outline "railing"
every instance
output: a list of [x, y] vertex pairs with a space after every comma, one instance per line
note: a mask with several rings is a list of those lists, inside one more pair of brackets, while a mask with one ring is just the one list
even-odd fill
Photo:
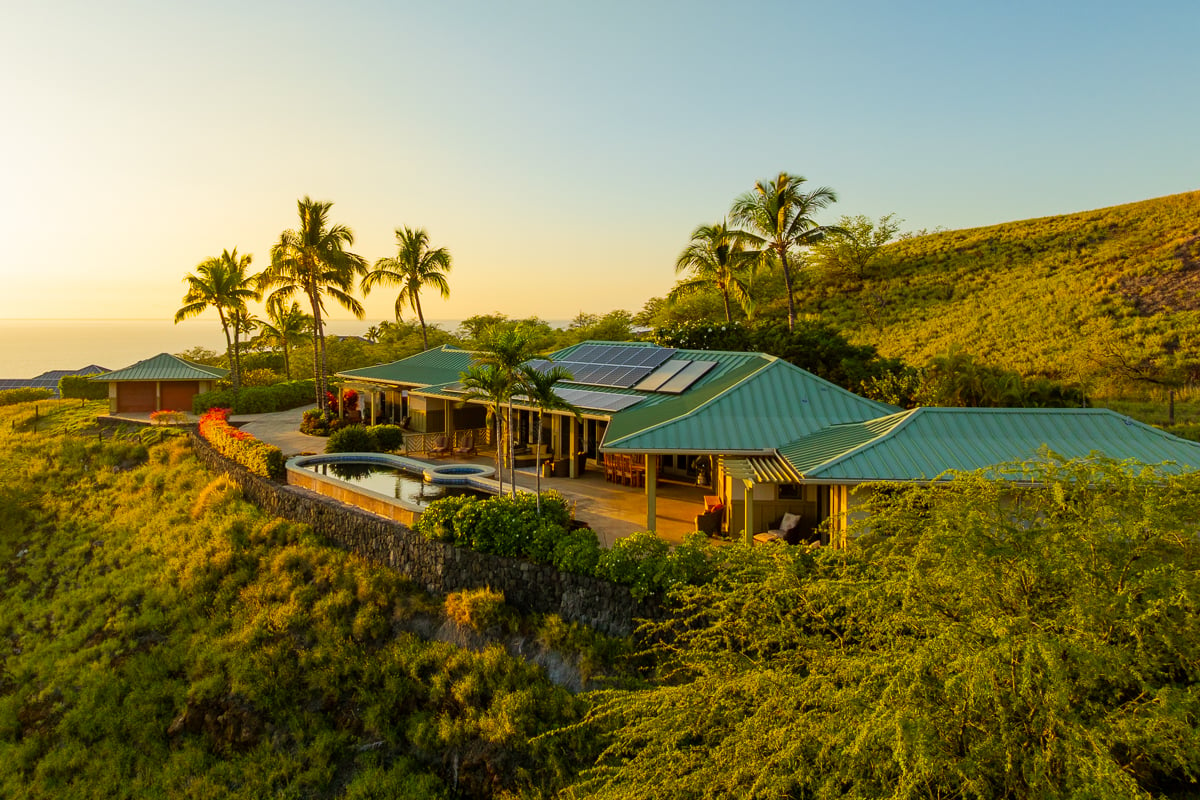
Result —
[[430, 454], [444, 454], [465, 446], [467, 434], [472, 434], [474, 446], [479, 448], [486, 440], [487, 428], [459, 429], [449, 434], [443, 432], [431, 433], [406, 433], [404, 439], [404, 455], [419, 453]]

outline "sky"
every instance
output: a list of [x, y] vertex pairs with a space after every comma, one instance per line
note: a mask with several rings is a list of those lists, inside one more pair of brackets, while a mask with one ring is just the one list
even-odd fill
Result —
[[[999, 2], [602, 2], [225, 2], [5, 0], [0, 9], [0, 318], [171, 318], [184, 294], [183, 277], [205, 259], [237, 246], [261, 270], [282, 230], [295, 227], [300, 197], [332, 201], [331, 218], [355, 231], [354, 251], [371, 261], [395, 254], [394, 228], [421, 227], [453, 256], [450, 300], [426, 297], [427, 317], [453, 319], [493, 312], [558, 320], [623, 308], [632, 312], [673, 285], [675, 259], [696, 226], [721, 220], [736, 196], [784, 170], [835, 190], [840, 200], [817, 219], [832, 224], [839, 215], [898, 215], [906, 230], [971, 227], [1110, 206], [1200, 188], [1200, 62], [1194, 39], [1200, 18], [1197, 2], [1104, 3], [1047, 0]], [[364, 300], [368, 320], [392, 319], [395, 289], [377, 288]]]

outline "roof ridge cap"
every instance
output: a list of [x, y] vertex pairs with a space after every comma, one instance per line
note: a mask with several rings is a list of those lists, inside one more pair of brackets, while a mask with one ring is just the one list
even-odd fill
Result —
[[[922, 407], [904, 410], [870, 420], [849, 424], [856, 424], [870, 430], [867, 426], [872, 422], [896, 416], [904, 416], [904, 418], [885, 431], [876, 434], [866, 441], [819, 465], [823, 469], [834, 466], [842, 461], [876, 446], [880, 441], [891, 436], [908, 425], [917, 416]], [[821, 430], [829, 430], [832, 425]]]

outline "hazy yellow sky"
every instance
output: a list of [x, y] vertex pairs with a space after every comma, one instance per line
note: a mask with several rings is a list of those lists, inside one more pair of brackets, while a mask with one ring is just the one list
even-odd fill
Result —
[[[185, 273], [226, 247], [253, 254], [260, 269], [280, 231], [296, 224], [295, 200], [304, 195], [334, 201], [332, 218], [357, 232], [355, 251], [372, 261], [392, 253], [395, 226], [423, 227], [455, 257], [450, 302], [429, 298], [429, 317], [456, 318], [493, 311], [555, 319], [622, 308], [634, 311], [673, 282], [673, 261], [695, 226], [721, 219], [734, 196], [783, 169], [836, 189], [842, 199], [828, 215], [897, 213], [909, 228], [965, 227], [1110, 205], [1198, 188], [1196, 32], [1200, 8], [1195, 2], [1152, 2], [1109, 9], [1090, 3], [738, 3], [647, 2], [561, 3], [47, 2], [9, 8], [0, 27], [0, 238], [0, 318], [169, 318], [180, 303]], [[366, 301], [369, 321], [391, 318], [394, 294], [378, 289]]]

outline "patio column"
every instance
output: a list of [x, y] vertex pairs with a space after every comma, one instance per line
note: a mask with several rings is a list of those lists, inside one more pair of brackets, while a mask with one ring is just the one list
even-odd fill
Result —
[[649, 454], [645, 454], [645, 480], [647, 503], [647, 530], [651, 532], [656, 531], [656, 503], [657, 459]]
[[744, 480], [745, 491], [744, 510], [744, 540], [747, 545], [753, 545], [754, 527], [754, 489], [755, 485], [752, 480]]
[[369, 417], [371, 426], [376, 425], [376, 407], [377, 403], [376, 398], [376, 392], [373, 390], [367, 390], [370, 406], [370, 415]]

